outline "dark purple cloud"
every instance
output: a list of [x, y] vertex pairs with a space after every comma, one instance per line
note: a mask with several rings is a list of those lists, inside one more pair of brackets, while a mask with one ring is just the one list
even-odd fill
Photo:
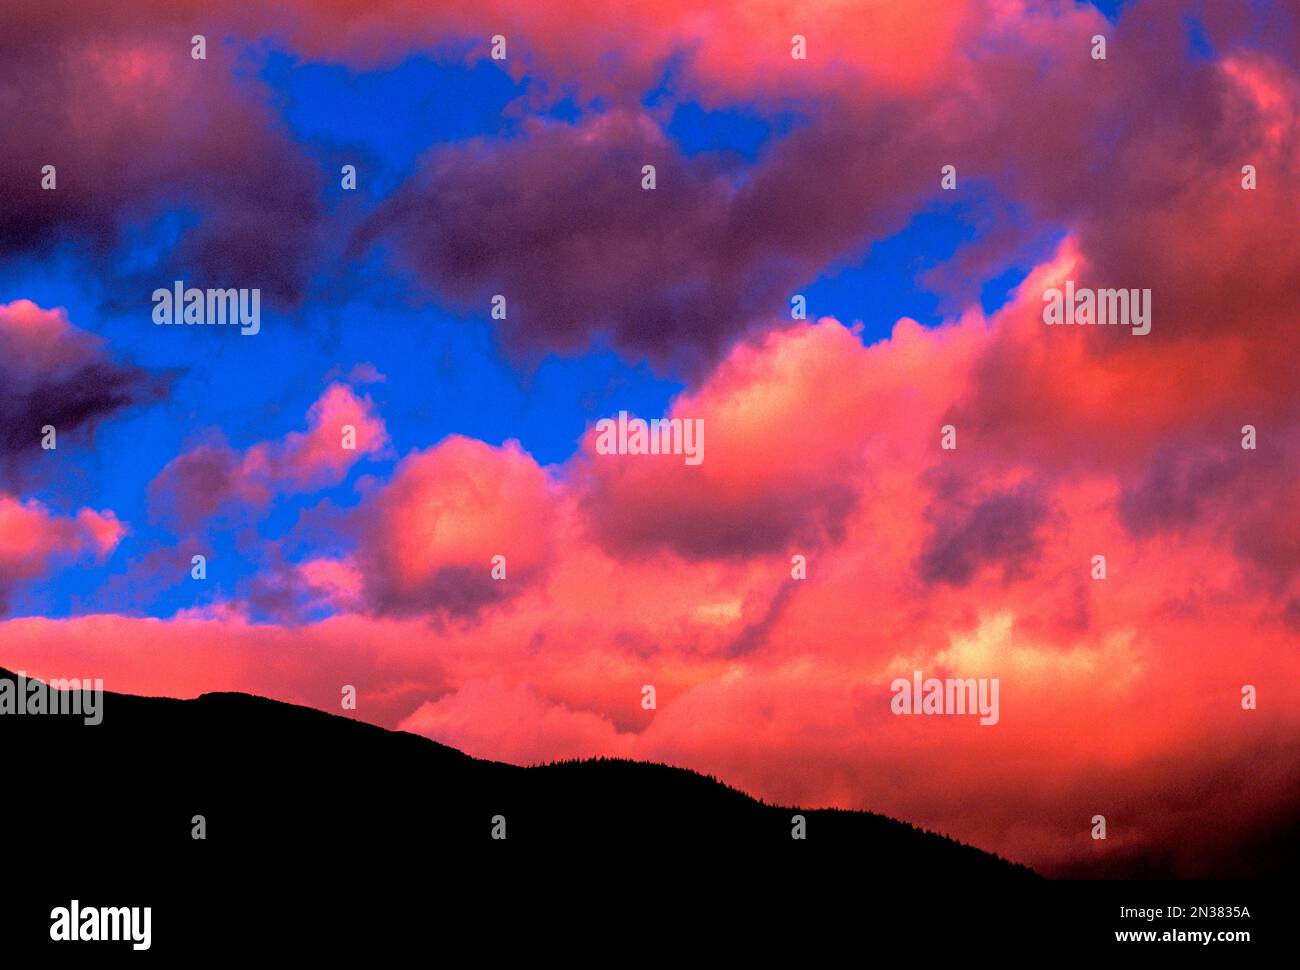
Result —
[[965, 586], [986, 566], [1001, 566], [1004, 581], [1023, 577], [1030, 572], [1039, 555], [1043, 539], [1039, 529], [1046, 522], [1048, 510], [1045, 497], [1032, 485], [1023, 485], [972, 500], [962, 494], [962, 488], [950, 482], [941, 488], [936, 500], [927, 511], [932, 530], [917, 562], [918, 572], [926, 582]]
[[[149, 288], [184, 273], [195, 285], [259, 287], [267, 300], [292, 305], [299, 297], [316, 249], [321, 175], [286, 134], [267, 103], [266, 91], [254, 80], [238, 77], [237, 48], [224, 42], [223, 18], [190, 15], [191, 25], [175, 9], [153, 18], [126, 11], [90, 30], [94, 18], [65, 18], [52, 11], [41, 13], [8, 3], [0, 14], [0, 124], [7, 148], [0, 155], [0, 258], [23, 252], [43, 254], [72, 241], [113, 270], [113, 256], [128, 228], [137, 229], [179, 208], [190, 222], [175, 243], [164, 242], [158, 264], [129, 285]], [[194, 32], [207, 36], [207, 59], [191, 59], [190, 38]], [[56, 189], [42, 189], [42, 168], [55, 166]], [[147, 288], [139, 299], [147, 310]]]
[[41, 452], [42, 429], [47, 426], [55, 428], [56, 445], [88, 435], [105, 418], [132, 405], [162, 396], [167, 380], [111, 358], [101, 338], [73, 326], [62, 309], [45, 310], [27, 299], [0, 306], [0, 451], [0, 472], [11, 485]]

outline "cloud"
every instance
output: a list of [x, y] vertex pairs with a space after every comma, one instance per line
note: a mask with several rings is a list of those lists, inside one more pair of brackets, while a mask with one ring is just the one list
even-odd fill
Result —
[[164, 383], [137, 367], [114, 361], [106, 349], [104, 339], [71, 325], [63, 308], [44, 309], [27, 299], [0, 305], [0, 412], [6, 417], [0, 428], [0, 471], [13, 484], [40, 453], [44, 426], [54, 426], [58, 444], [89, 435], [101, 421], [133, 405], [155, 398], [163, 393]]
[[317, 557], [298, 563], [278, 562], [255, 575], [249, 583], [248, 600], [251, 606], [280, 623], [289, 624], [301, 622], [316, 615], [329, 615], [335, 612], [354, 612], [364, 609], [364, 580], [351, 560]]
[[[486, 58], [494, 33], [507, 36], [509, 56], [500, 66], [517, 79], [538, 79], [555, 92], [578, 91], [583, 98], [631, 102], [661, 79], [671, 60], [689, 83], [724, 97], [750, 96], [757, 90], [770, 97], [790, 97], [823, 90], [843, 73], [901, 87], [919, 87], [942, 75], [940, 66], [952, 53], [964, 31], [974, 31], [987, 5], [963, 0], [919, 0], [903, 12], [891, 4], [827, 5], [801, 10], [793, 17], [777, 4], [732, 0], [714, 5], [704, 17], [692, 3], [673, 0], [650, 7], [626, 9], [591, 0], [544, 8], [516, 0], [444, 3], [414, 7], [399, 0], [325, 6], [297, 0], [283, 30], [289, 43], [309, 58], [343, 61], [361, 66], [387, 65], [416, 51], [440, 48], [470, 59]], [[791, 59], [791, 35], [798, 32], [809, 38], [809, 61]]]
[[[1209, 359], [1249, 376], [1234, 392], [1278, 405], [1298, 375], [1273, 352], [1285, 340], [1291, 296], [1300, 284], [1300, 245], [1286, 216], [1297, 203], [1295, 69], [1281, 58], [1295, 26], [1269, 25], [1266, 44], [1228, 36], [1220, 59], [1188, 57], [1183, 4], [1148, 1], [1111, 26], [1088, 4], [935, 3], [933, 23], [901, 22], [884, 7], [805, 12], [802, 19], [814, 51], [807, 63], [790, 61], [788, 47], [734, 8], [723, 8], [702, 28], [676, 8], [653, 19], [654, 56], [676, 50], [684, 62], [669, 104], [692, 97], [769, 117], [794, 105], [801, 123], [766, 145], [753, 163], [679, 152], [653, 111], [618, 100], [571, 123], [532, 121], [519, 136], [437, 148], [371, 219], [353, 245], [390, 242], [401, 261], [446, 301], [485, 316], [490, 295], [505, 294], [514, 309], [501, 328], [508, 348], [523, 356], [580, 349], [603, 337], [628, 356], [697, 377], [751, 330], [772, 326], [797, 290], [822, 274], [867, 258], [873, 244], [901, 230], [917, 212], [967, 197], [970, 184], [998, 211], [1014, 206], [1023, 224], [1002, 225], [994, 247], [983, 236], [922, 277], [971, 299], [970, 266], [992, 278], [1033, 248], [1045, 231], [1070, 232], [1077, 242], [1081, 285], [1150, 287], [1163, 344], [1183, 369], [1204, 373]], [[1146, 371], [1116, 340], [1096, 338], [1080, 355], [1090, 372], [1120, 366], [1119, 381]], [[987, 381], [1001, 385], [1028, 350], [1008, 345], [987, 362]], [[1101, 63], [1079, 53], [1099, 29], [1121, 53]], [[1005, 398], [1052, 392], [1051, 371], [1041, 380], [1002, 391]], [[1155, 404], [1174, 379], [1136, 389], [1134, 405]], [[939, 169], [957, 166], [961, 196], [940, 192]], [[1246, 160], [1266, 175], [1250, 193], [1239, 186]], [[644, 164], [658, 167], [655, 192], [639, 188]], [[549, 44], [559, 15], [533, 27]], [[1258, 17], [1242, 14], [1240, 34]], [[1207, 340], [1217, 352], [1196, 356]], [[626, 56], [650, 56], [644, 44]]]
[[[422, 163], [418, 173], [395, 192], [368, 221], [356, 243], [364, 249], [376, 240], [392, 240], [403, 262], [415, 268], [440, 293], [485, 316], [493, 294], [505, 295], [509, 313], [502, 327], [508, 347], [519, 353], [584, 349], [594, 333], [608, 333], [616, 346], [633, 357], [647, 356], [662, 366], [715, 358], [724, 344], [761, 312], [786, 303], [783, 286], [810, 268], [810, 261], [787, 251], [776, 235], [777, 213], [762, 226], [763, 210], [732, 183], [729, 173], [710, 160], [686, 160], [646, 115], [617, 111], [572, 124], [530, 121], [520, 139], [497, 143], [481, 139], [435, 149]], [[642, 190], [642, 165], [656, 165], [657, 189]]]
[[[554, 552], [549, 531], [555, 505], [545, 473], [514, 440], [498, 448], [455, 435], [433, 448], [407, 456], [395, 470], [391, 481], [372, 497], [355, 522], [359, 539], [357, 562], [365, 578], [366, 594], [375, 611], [397, 615], [444, 611], [461, 616], [471, 615], [484, 605], [510, 598], [541, 576]], [[493, 558], [504, 555], [506, 580], [492, 577]]]
[[1048, 514], [1043, 497], [1032, 486], [1026, 485], [984, 496], [974, 501], [961, 497], [961, 483], [948, 482], [937, 490], [936, 501], [927, 512], [932, 521], [933, 531], [918, 561], [919, 572], [925, 581], [967, 585], [980, 568], [994, 564], [1002, 566], [1004, 576], [1028, 573], [1040, 553], [1042, 540], [1038, 530]]
[[332, 383], [307, 411], [307, 431], [292, 431], [279, 440], [258, 443], [241, 452], [229, 446], [218, 433], [174, 458], [148, 486], [151, 514], [187, 531], [222, 511], [266, 507], [276, 495], [313, 492], [341, 482], [353, 466], [364, 457], [383, 453], [389, 440], [384, 422], [377, 415], [370, 396], [359, 396], [344, 383]]
[[111, 510], [99, 511], [83, 507], [74, 516], [60, 517], [39, 501], [31, 498], [25, 501], [0, 492], [0, 614], [7, 610], [10, 593], [21, 583], [43, 577], [57, 567], [85, 558], [102, 561], [114, 550], [128, 531]]
[[[162, 5], [117, 5], [117, 16], [106, 14], [93, 32], [62, 17], [45, 17], [37, 5], [16, 2], [0, 13], [0, 34], [22, 40], [0, 47], [0, 118], [9, 148], [0, 162], [0, 182], [6, 186], [5, 204], [0, 207], [0, 256], [52, 252], [56, 245], [76, 244], [120, 281], [122, 295], [138, 285], [140, 305], [147, 310], [147, 295], [157, 284], [185, 275], [196, 286], [256, 286], [272, 301], [291, 306], [301, 297], [310, 259], [316, 252], [322, 178], [278, 124], [258, 83], [237, 75], [237, 48], [225, 46], [220, 26], [233, 18], [220, 11], [200, 15]], [[146, 280], [133, 282], [113, 257], [129, 231], [143, 231], [180, 211], [186, 222], [174, 242], [167, 238]], [[207, 60], [191, 59], [190, 35], [207, 36]], [[56, 166], [57, 188], [42, 189], [42, 167]]]
[[623, 738], [607, 720], [590, 712], [570, 710], [562, 704], [549, 703], [527, 684], [508, 685], [501, 677], [484, 680], [473, 680], [435, 702], [426, 703], [399, 724], [400, 729], [418, 733], [460, 749], [478, 751], [482, 757], [519, 764], [598, 756], [615, 756], [630, 751], [629, 739]]
[[595, 449], [596, 430], [590, 428], [568, 474], [581, 496], [585, 516], [600, 543], [619, 554], [641, 554], [667, 548], [690, 558], [782, 553], [822, 546], [842, 536], [844, 523], [860, 497], [858, 478], [866, 469], [864, 438], [845, 439], [839, 431], [859, 420], [869, 395], [859, 382], [868, 376], [870, 355], [854, 334], [830, 320], [817, 326], [772, 334], [751, 344], [740, 345], [699, 388], [676, 399], [667, 417], [703, 423], [703, 463], [688, 465], [680, 455], [647, 456], [599, 455]]

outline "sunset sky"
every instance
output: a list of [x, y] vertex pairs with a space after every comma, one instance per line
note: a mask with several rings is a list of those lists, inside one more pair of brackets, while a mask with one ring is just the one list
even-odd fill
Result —
[[[1300, 809], [1300, 9], [1285, 0], [682, 2], [116, 0], [75, 18], [14, 0], [0, 12], [0, 666], [40, 676], [101, 677], [108, 691], [179, 696], [238, 689], [339, 713], [342, 685], [357, 687], [357, 718], [518, 764], [602, 754], [668, 762], [708, 773], [769, 802], [874, 809], [1061, 876], [1148, 866], [1178, 876], [1231, 869]], [[261, 288], [262, 330], [154, 326], [150, 293], [179, 279], [192, 286]], [[1043, 291], [1065, 282], [1152, 290], [1152, 329], [1044, 326]], [[1001, 720], [892, 715], [889, 683], [912, 674], [1000, 679]], [[705, 461], [596, 453], [596, 422], [619, 413], [704, 420]], [[207, 556], [207, 579], [191, 579], [192, 555]], [[1095, 814], [1109, 820], [1104, 843], [1089, 835]], [[492, 295], [507, 297], [507, 319], [491, 319]], [[956, 166], [957, 189], [940, 189], [942, 166]], [[357, 428], [356, 450], [340, 447], [341, 426]]]

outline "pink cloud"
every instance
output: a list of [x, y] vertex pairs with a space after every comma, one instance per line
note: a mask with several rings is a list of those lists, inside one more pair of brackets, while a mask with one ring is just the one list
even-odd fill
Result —
[[[844, 522], [860, 498], [859, 478], [866, 468], [866, 439], [845, 442], [840, 430], [860, 420], [867, 399], [865, 388], [843, 378], [847, 370], [867, 376], [869, 356], [857, 336], [832, 321], [817, 326], [770, 334], [759, 343], [740, 346], [698, 389], [675, 400], [668, 417], [685, 422], [703, 422], [703, 462], [688, 465], [680, 455], [648, 456], [598, 455], [595, 427], [589, 429], [571, 473], [581, 491], [585, 515], [605, 545], [629, 553], [669, 547], [692, 557], [797, 551], [823, 545], [842, 534]], [[817, 395], [804, 395], [810, 386], [821, 389]]]
[[631, 750], [630, 739], [621, 736], [607, 720], [591, 712], [570, 710], [562, 704], [549, 703], [527, 684], [508, 685], [502, 678], [468, 681], [457, 692], [421, 706], [397, 726], [401, 729], [418, 733], [460, 749], [480, 752], [479, 756], [519, 764], [540, 763], [544, 761], [625, 754]]
[[241, 453], [228, 445], [219, 435], [182, 453], [168, 464], [148, 486], [151, 509], [187, 530], [224, 509], [236, 506], [265, 507], [276, 495], [311, 492], [339, 483], [361, 458], [382, 453], [389, 443], [386, 427], [369, 396], [359, 396], [345, 384], [332, 383], [311, 406], [307, 415], [308, 430], [290, 432], [280, 440], [257, 443]]
[[[373, 496], [355, 524], [359, 536], [358, 561], [373, 608], [386, 614], [433, 613], [442, 609], [461, 615], [471, 614], [481, 606], [511, 597], [542, 575], [553, 552], [549, 530], [554, 513], [554, 502], [546, 475], [514, 440], [499, 448], [454, 435], [433, 448], [407, 456], [395, 470], [391, 481]], [[493, 558], [505, 556], [505, 581], [492, 577]]]
[[34, 499], [23, 501], [0, 492], [0, 609], [7, 608], [9, 594], [19, 583], [47, 575], [55, 566], [74, 562], [87, 556], [101, 562], [114, 550], [127, 531], [111, 510], [101, 511], [83, 507], [72, 517], [62, 517], [53, 513], [42, 503]]

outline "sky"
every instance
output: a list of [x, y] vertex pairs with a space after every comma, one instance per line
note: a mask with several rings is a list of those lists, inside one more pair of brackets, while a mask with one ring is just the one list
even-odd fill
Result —
[[[1256, 849], [1300, 811], [1300, 516], [1295, 507], [1300, 420], [1295, 330], [1300, 276], [1300, 13], [1284, 2], [984, 0], [607, 4], [340, 2], [109, 2], [96, 23], [16, 0], [0, 18], [0, 665], [41, 676], [102, 677], [108, 690], [176, 696], [240, 689], [423, 734], [472, 754], [524, 764], [603, 754], [669, 762], [709, 773], [770, 802], [873, 809], [1055, 873], [1250, 871]], [[1064, 282], [1151, 290], [1152, 330], [1043, 326], [1043, 292]], [[152, 293], [175, 282], [260, 290], [261, 330], [154, 325]], [[893, 714], [890, 682], [913, 674], [1000, 680], [1000, 722]], [[705, 457], [600, 454], [596, 423], [619, 414], [703, 421]], [[357, 688], [356, 710], [339, 709], [344, 685]]]

